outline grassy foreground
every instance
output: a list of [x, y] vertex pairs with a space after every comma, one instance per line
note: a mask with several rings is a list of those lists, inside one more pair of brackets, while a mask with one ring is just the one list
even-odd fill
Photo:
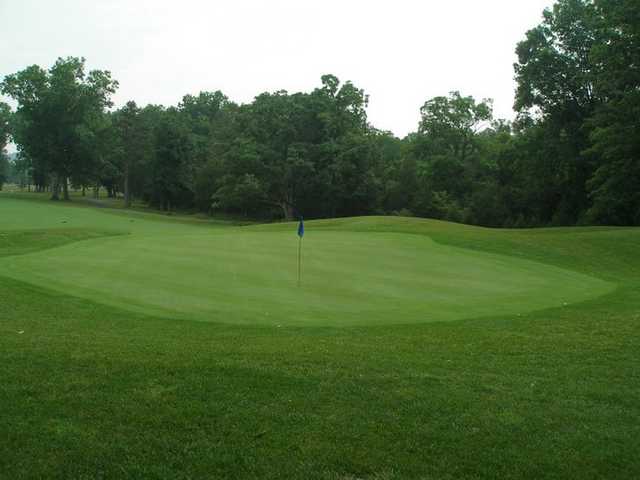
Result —
[[587, 228], [499, 231], [416, 219], [372, 218], [309, 222], [305, 239], [305, 279], [300, 292], [295, 289], [295, 228], [290, 225], [233, 226], [11, 199], [0, 199], [0, 478], [247, 478], [390, 479], [413, 478], [635, 478], [640, 471], [640, 229]]

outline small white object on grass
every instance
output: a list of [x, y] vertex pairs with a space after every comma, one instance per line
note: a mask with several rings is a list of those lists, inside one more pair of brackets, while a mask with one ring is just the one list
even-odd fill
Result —
[[20, 334], [23, 334], [24, 332], [24, 330], [19, 331], [16, 333]]

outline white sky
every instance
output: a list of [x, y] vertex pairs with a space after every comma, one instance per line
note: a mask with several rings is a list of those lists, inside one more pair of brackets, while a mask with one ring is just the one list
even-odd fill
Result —
[[219, 89], [236, 102], [244, 103], [265, 90], [309, 91], [320, 84], [320, 75], [331, 72], [343, 81], [349, 80], [370, 95], [369, 118], [373, 125], [402, 136], [417, 128], [420, 106], [429, 98], [456, 90], [476, 98], [493, 97], [496, 117], [512, 118], [515, 48], [527, 30], [540, 23], [542, 11], [553, 4], [553, 0], [321, 0], [179, 0], [167, 1], [101, 0], [0, 0], [0, 78], [33, 64], [50, 67], [59, 56], [85, 56], [88, 68], [109, 69], [121, 85], [114, 99], [117, 107], [133, 98], [140, 106], [149, 103], [176, 105], [184, 94]]

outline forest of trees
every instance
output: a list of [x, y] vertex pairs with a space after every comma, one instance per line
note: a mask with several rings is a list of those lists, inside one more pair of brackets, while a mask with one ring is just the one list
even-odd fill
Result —
[[0, 102], [0, 152], [11, 138], [20, 150], [14, 162], [0, 157], [0, 185], [7, 180], [40, 191], [49, 190], [53, 199], [68, 199], [70, 186], [91, 195], [104, 188], [110, 196], [122, 195], [128, 207], [135, 198], [161, 209], [229, 213], [259, 218], [328, 217], [377, 214], [415, 215], [490, 226], [531, 226], [585, 224], [640, 225], [640, 6], [637, 0], [560, 0], [517, 46], [515, 122], [493, 119], [491, 100], [477, 100], [457, 92], [425, 101], [416, 131], [402, 139], [372, 126], [366, 117], [368, 98], [363, 90], [330, 74], [322, 77], [316, 90], [306, 93], [275, 92], [259, 94], [250, 104], [236, 105], [220, 91], [186, 95], [178, 106], [138, 105], [133, 101], [114, 111], [111, 98], [118, 86], [108, 71], [85, 71], [83, 58], [60, 58], [48, 71], [34, 65], [7, 77], [0, 84], [0, 92], [16, 101], [16, 111]]

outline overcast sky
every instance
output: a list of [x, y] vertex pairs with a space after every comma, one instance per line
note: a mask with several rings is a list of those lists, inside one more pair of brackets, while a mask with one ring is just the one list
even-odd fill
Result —
[[49, 68], [58, 56], [86, 56], [88, 68], [108, 69], [121, 84], [114, 100], [117, 106], [133, 98], [140, 106], [149, 103], [176, 105], [184, 94], [219, 89], [236, 102], [248, 102], [259, 93], [272, 90], [309, 91], [320, 84], [321, 75], [329, 72], [362, 88], [370, 95], [369, 118], [373, 125], [402, 136], [417, 128], [420, 106], [429, 98], [455, 90], [478, 98], [493, 97], [496, 117], [512, 118], [514, 48], [526, 31], [539, 23], [543, 9], [554, 3], [547, 0], [361, 0], [209, 0], [137, 1], [129, 0], [0, 0], [0, 78], [34, 63]]

